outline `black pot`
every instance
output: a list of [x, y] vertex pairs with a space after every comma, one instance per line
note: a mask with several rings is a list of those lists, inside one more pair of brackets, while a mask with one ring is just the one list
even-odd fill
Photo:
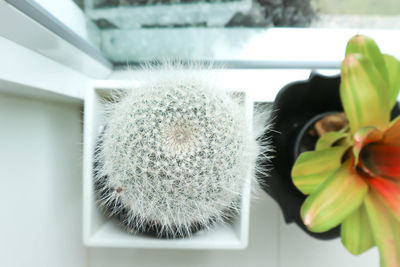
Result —
[[[340, 235], [340, 226], [323, 233], [313, 233], [307, 230], [300, 217], [300, 208], [306, 197], [294, 185], [291, 178], [291, 171], [295, 161], [299, 153], [295, 151], [295, 144], [300, 132], [306, 132], [303, 128], [307, 128], [312, 124], [311, 120], [327, 112], [342, 112], [343, 108], [341, 104], [339, 93], [340, 76], [328, 77], [312, 73], [307, 81], [302, 81], [291, 83], [282, 88], [276, 97], [273, 106], [273, 130], [267, 132], [263, 138], [269, 138], [276, 151], [272, 160], [271, 164], [264, 164], [267, 166], [272, 166], [269, 177], [261, 176], [262, 182], [264, 189], [279, 205], [282, 211], [286, 223], [295, 223], [308, 234], [313, 237], [326, 240], [335, 238]], [[400, 113], [399, 105], [396, 105], [392, 112], [392, 117]]]

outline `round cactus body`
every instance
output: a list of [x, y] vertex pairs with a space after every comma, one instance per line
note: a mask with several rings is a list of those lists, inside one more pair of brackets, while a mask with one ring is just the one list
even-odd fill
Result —
[[109, 105], [105, 127], [100, 139], [96, 155], [97, 168], [95, 174], [95, 181], [100, 203], [110, 214], [116, 216], [129, 231], [148, 233], [160, 237], [183, 237], [203, 228], [207, 228], [215, 222], [224, 222], [238, 211], [242, 190], [253, 171], [258, 151], [254, 138], [250, 133], [243, 106], [226, 93], [219, 91], [207, 82], [194, 79], [182, 74], [185, 78], [169, 75], [155, 82], [145, 83], [139, 87], [128, 91]]

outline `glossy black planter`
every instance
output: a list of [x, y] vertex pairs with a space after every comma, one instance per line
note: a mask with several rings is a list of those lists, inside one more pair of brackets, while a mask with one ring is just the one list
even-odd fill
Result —
[[[311, 74], [309, 80], [296, 82], [289, 84], [280, 90], [273, 105], [273, 131], [269, 131], [265, 137], [270, 139], [276, 151], [272, 160], [270, 177], [260, 177], [265, 185], [264, 189], [279, 205], [282, 211], [286, 223], [295, 223], [309, 235], [318, 239], [332, 239], [340, 236], [340, 226], [324, 233], [313, 233], [307, 230], [302, 221], [300, 215], [300, 209], [302, 204], [306, 197], [293, 184], [291, 178], [291, 171], [296, 159], [294, 149], [296, 140], [301, 130], [311, 119], [320, 114], [327, 112], [343, 112], [339, 94], [340, 77], [327, 77], [316, 74]], [[396, 114], [400, 114], [399, 106], [397, 104], [392, 112], [392, 117]]]

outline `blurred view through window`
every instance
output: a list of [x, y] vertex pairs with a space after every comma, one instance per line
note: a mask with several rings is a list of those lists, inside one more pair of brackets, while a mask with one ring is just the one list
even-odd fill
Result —
[[[227, 29], [251, 29], [258, 30], [273, 27], [304, 27], [321, 28], [400, 29], [400, 0], [74, 0], [84, 11], [90, 20], [94, 22], [100, 30], [103, 52], [114, 62], [132, 61], [146, 59], [152, 52], [155, 57], [163, 54], [162, 50], [168, 45], [170, 46], [164, 54], [169, 55], [185, 54], [200, 48], [194, 42], [198, 37], [206, 43], [219, 36], [229, 40], [242, 37], [246, 33], [227, 31]], [[192, 46], [186, 45], [183, 49], [178, 42], [173, 43], [170, 39], [180, 37], [186, 42], [194, 41]], [[147, 49], [148, 55], [143, 55], [143, 49]], [[159, 43], [157, 44], [151, 43], [151, 39]], [[189, 29], [189, 31], [183, 31], [178, 29]], [[205, 29], [213, 30], [205, 33]]]

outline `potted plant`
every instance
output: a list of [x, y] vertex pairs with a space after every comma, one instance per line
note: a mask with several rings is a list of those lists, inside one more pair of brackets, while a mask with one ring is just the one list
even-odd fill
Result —
[[380, 254], [381, 266], [400, 266], [400, 116], [391, 120], [391, 110], [396, 104], [396, 100], [400, 87], [400, 62], [391, 56], [382, 54], [374, 41], [368, 37], [357, 35], [347, 43], [346, 56], [341, 66], [340, 98], [348, 122], [346, 126], [337, 131], [331, 131], [319, 137], [314, 150], [302, 153], [297, 159], [291, 173], [294, 185], [307, 197], [302, 205], [300, 212], [302, 221], [309, 231], [320, 233], [330, 230], [340, 225], [341, 240], [346, 249], [354, 254], [359, 254], [376, 245]]
[[309, 80], [292, 83], [284, 87], [277, 96], [273, 106], [273, 131], [265, 134], [264, 138], [270, 139], [276, 151], [272, 160], [271, 177], [263, 177], [264, 189], [280, 204], [286, 223], [294, 222], [311, 236], [321, 239], [330, 239], [340, 236], [345, 247], [353, 254], [359, 254], [377, 244], [381, 257], [381, 266], [400, 266], [400, 243], [398, 239], [400, 231], [400, 185], [398, 181], [400, 177], [400, 118], [400, 110], [396, 100], [400, 87], [400, 63], [394, 57], [382, 54], [374, 41], [366, 36], [357, 35], [350, 39], [347, 45], [345, 59], [342, 64], [340, 77], [327, 77], [312, 73]]
[[254, 173], [258, 153], [268, 148], [256, 143], [254, 134], [263, 132], [250, 127], [253, 106], [245, 92], [228, 90], [212, 82], [213, 74], [200, 66], [189, 67], [178, 62], [165, 62], [160, 66], [148, 67], [141, 71], [141, 78], [130, 81], [96, 81], [88, 89], [85, 108], [84, 242], [90, 246], [202, 249], [244, 249], [247, 245], [251, 186], [254, 181]]

